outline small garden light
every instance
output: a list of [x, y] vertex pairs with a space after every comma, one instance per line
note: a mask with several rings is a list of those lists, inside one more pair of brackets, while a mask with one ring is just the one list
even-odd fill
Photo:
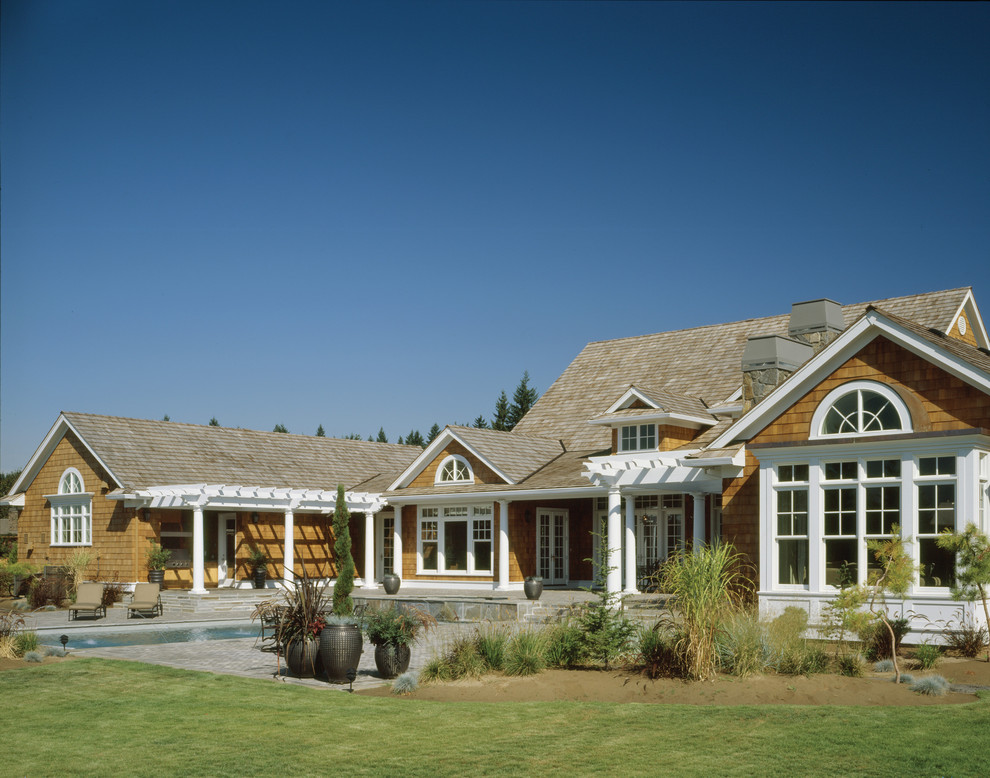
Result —
[[66, 646], [69, 639], [67, 635], [66, 634], [62, 634], [59, 639], [63, 647], [63, 651], [67, 650], [66, 649]]
[[356, 678], [357, 673], [355, 668], [351, 668], [346, 671], [346, 675], [348, 680], [350, 684], [349, 693], [353, 693], [353, 683]]

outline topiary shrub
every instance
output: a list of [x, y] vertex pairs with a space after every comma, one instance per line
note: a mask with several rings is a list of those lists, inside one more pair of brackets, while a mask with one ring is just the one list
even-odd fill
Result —
[[351, 541], [349, 528], [350, 516], [346, 503], [344, 485], [338, 485], [338, 489], [333, 520], [334, 546], [334, 557], [337, 569], [337, 576], [333, 592], [333, 610], [336, 615], [352, 616], [354, 608], [351, 593], [353, 589], [355, 567], [351, 551]]

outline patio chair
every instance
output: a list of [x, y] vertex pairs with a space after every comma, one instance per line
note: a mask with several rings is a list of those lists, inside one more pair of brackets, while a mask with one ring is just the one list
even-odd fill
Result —
[[161, 615], [163, 611], [160, 596], [160, 585], [156, 583], [136, 583], [132, 600], [127, 609], [127, 619], [131, 616], [132, 612], [142, 617], [146, 617], [149, 613], [153, 615]]
[[95, 618], [106, 616], [106, 607], [103, 603], [104, 583], [87, 582], [78, 584], [76, 602], [68, 609], [69, 621], [77, 618], [80, 611], [85, 612]]

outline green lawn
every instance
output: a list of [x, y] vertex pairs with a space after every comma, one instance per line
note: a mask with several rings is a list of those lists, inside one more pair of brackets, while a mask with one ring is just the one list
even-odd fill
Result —
[[136, 663], [81, 659], [0, 673], [2, 752], [0, 774], [13, 776], [78, 775], [221, 776], [561, 774], [758, 776], [762, 775], [990, 776], [990, 751], [985, 747], [990, 726], [990, 700], [964, 705], [907, 708], [717, 707], [567, 703], [491, 704], [447, 704], [363, 697], [272, 682], [175, 670]]

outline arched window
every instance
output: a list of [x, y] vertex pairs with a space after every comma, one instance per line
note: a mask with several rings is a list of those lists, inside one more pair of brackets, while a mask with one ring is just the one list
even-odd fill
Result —
[[470, 465], [464, 457], [457, 455], [451, 455], [444, 459], [441, 463], [437, 470], [435, 483], [473, 483], [473, 473]]
[[852, 436], [879, 435], [912, 430], [910, 413], [902, 398], [891, 388], [885, 384], [871, 381], [854, 381], [837, 388], [828, 394], [821, 403], [812, 418], [811, 438], [819, 438], [837, 436]]
[[91, 494], [85, 492], [81, 474], [74, 468], [68, 468], [62, 475], [59, 482], [58, 495], [47, 495], [51, 506], [51, 546], [76, 546], [92, 544], [92, 511]]

